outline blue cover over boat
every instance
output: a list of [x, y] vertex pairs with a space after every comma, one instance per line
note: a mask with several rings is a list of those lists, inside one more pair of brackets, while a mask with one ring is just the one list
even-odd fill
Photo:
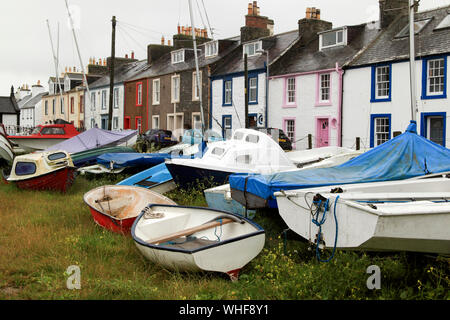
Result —
[[[406, 179], [431, 173], [450, 171], [450, 150], [433, 142], [417, 134], [416, 121], [411, 121], [406, 132], [359, 156], [341, 165], [335, 167], [314, 169], [298, 171], [282, 172], [270, 175], [260, 175], [234, 174], [230, 176], [229, 180], [232, 191], [232, 198], [244, 204], [248, 203], [249, 197], [253, 197], [252, 202], [256, 199], [273, 201], [273, 194], [278, 191], [346, 184], [398, 180]], [[253, 205], [247, 207], [256, 208], [267, 206], [267, 201], [261, 206]]]
[[162, 163], [167, 159], [171, 159], [171, 155], [166, 153], [153, 153], [149, 154], [137, 153], [107, 153], [102, 155], [97, 158], [97, 163], [106, 167], [110, 168], [112, 163], [114, 169], [125, 168], [149, 168]]

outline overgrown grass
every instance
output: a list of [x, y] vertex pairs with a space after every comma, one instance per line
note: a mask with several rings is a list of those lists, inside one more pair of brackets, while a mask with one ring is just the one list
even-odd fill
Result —
[[[189, 299], [253, 299], [295, 300], [295, 299], [448, 299], [450, 260], [446, 258], [404, 253], [384, 254], [338, 251], [334, 259], [327, 263], [319, 263], [307, 244], [290, 232], [283, 234], [286, 227], [275, 211], [260, 211], [254, 220], [266, 229], [266, 245], [261, 254], [244, 268], [238, 282], [231, 282], [226, 275], [214, 273], [188, 274], [169, 272], [143, 258], [131, 238], [109, 232], [96, 225], [82, 199], [85, 192], [100, 185], [118, 183], [124, 176], [107, 176], [97, 179], [80, 176], [67, 194], [18, 190], [14, 185], [0, 184], [0, 299], [172, 299], [176, 300]], [[169, 196], [181, 205], [206, 206], [202, 186], [195, 190], [170, 192]], [[68, 290], [66, 286], [67, 277], [66, 270], [72, 264], [81, 268], [81, 290]], [[366, 282], [369, 276], [366, 272], [369, 265], [378, 265], [381, 270], [381, 290], [367, 290]]]

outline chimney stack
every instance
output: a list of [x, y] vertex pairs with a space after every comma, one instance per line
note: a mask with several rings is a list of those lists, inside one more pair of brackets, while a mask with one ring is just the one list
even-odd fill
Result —
[[271, 20], [267, 17], [260, 15], [260, 9], [257, 4], [257, 1], [252, 1], [254, 2], [248, 4], [248, 13], [245, 17], [245, 26], [241, 28], [241, 41], [244, 42], [256, 39], [267, 36], [273, 35], [273, 29], [274, 25], [273, 20]]
[[320, 19], [320, 15], [321, 13], [320, 9], [314, 7], [310, 8], [306, 8], [305, 18], [298, 20], [299, 28], [299, 35], [301, 39], [302, 44], [306, 44], [311, 41], [317, 37], [317, 33], [333, 29], [332, 28], [332, 23]]
[[[409, 12], [409, 0], [379, 0], [380, 16], [380, 27], [383, 29], [388, 27], [398, 16], [403, 15], [407, 15]], [[416, 0], [415, 3], [415, 12], [419, 11], [418, 10], [419, 2]]]

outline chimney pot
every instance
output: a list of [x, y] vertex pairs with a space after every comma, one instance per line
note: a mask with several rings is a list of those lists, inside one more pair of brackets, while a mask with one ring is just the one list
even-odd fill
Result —
[[249, 3], [248, 6], [248, 15], [253, 15], [253, 7], [252, 3]]
[[179, 35], [181, 32], [181, 28], [179, 24], [178, 23], [177, 29]]
[[131, 59], [134, 59], [135, 58], [135, 54], [133, 50], [131, 53]]
[[168, 42], [168, 46], [171, 46], [171, 40], [169, 38]]
[[161, 45], [165, 45], [165, 40], [164, 36], [162, 36], [161, 41]]
[[125, 58], [128, 59], [128, 54], [125, 54]]

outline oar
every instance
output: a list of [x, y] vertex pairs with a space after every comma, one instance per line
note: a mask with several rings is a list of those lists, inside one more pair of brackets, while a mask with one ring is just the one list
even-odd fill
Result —
[[224, 219], [220, 221], [214, 221], [195, 227], [187, 229], [174, 233], [147, 241], [147, 243], [151, 244], [155, 244], [167, 242], [181, 237], [186, 236], [205, 230], [230, 223], [235, 222], [234, 220], [227, 218]]

